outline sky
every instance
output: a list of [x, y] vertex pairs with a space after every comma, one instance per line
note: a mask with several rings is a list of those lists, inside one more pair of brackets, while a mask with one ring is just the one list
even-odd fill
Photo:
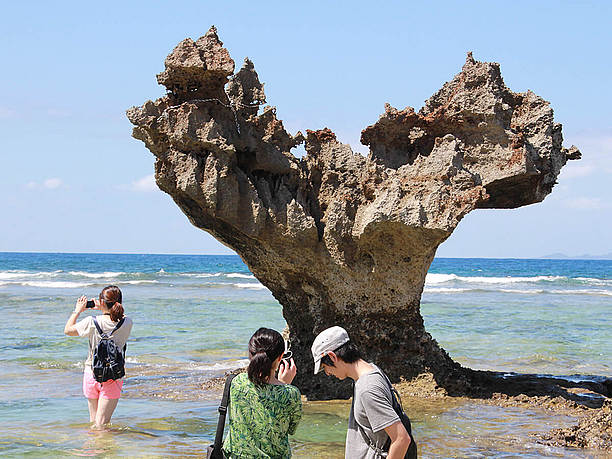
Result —
[[117, 2], [11, 2], [4, 5], [0, 20], [2, 61], [0, 108], [0, 251], [226, 254], [234, 252], [190, 224], [169, 196], [159, 190], [153, 181], [154, 156], [134, 138], [124, 110], [164, 95], [154, 76], [164, 70], [163, 60], [182, 39], [202, 37], [213, 24], [239, 69], [247, 55], [254, 63], [268, 99], [289, 132], [329, 127], [339, 139], [365, 155], [368, 150], [358, 142], [361, 130], [377, 121], [387, 102], [399, 109], [410, 106], [417, 108], [460, 70], [469, 50], [477, 60], [499, 62], [506, 85], [515, 92], [533, 91], [551, 103], [557, 121], [563, 124], [564, 146], [577, 145], [584, 159], [566, 164], [552, 193], [541, 203], [513, 210], [477, 210], [467, 215], [436, 255], [443, 257], [472, 257], [529, 258], [555, 253], [572, 255], [612, 253], [612, 93], [610, 89], [612, 33], [609, 23], [612, 2], [528, 1], [352, 2], [261, 2], [155, 1]]

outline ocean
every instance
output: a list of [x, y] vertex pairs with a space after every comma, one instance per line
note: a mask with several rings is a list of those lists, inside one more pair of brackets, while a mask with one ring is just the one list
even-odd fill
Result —
[[[0, 455], [7, 457], [202, 457], [215, 432], [219, 394], [204, 388], [209, 379], [247, 365], [246, 348], [249, 337], [260, 325], [283, 331], [285, 324], [279, 304], [249, 271], [238, 256], [0, 253], [0, 310], [3, 316], [0, 344]], [[427, 277], [421, 307], [427, 329], [458, 363], [477, 369], [569, 376], [587, 380], [612, 374], [612, 260], [451, 259], [435, 259]], [[422, 457], [606, 457], [597, 452], [543, 446], [532, 434], [575, 424], [575, 418], [533, 409], [494, 407], [472, 401], [447, 399], [442, 401], [405, 400], [404, 405], [411, 418]], [[90, 431], [86, 402], [82, 394], [81, 383], [87, 340], [63, 335], [63, 328], [78, 296], [96, 297], [102, 288], [111, 283], [122, 288], [125, 310], [135, 324], [128, 344], [125, 386], [109, 432]], [[305, 403], [303, 420], [291, 441], [295, 457], [342, 457], [349, 405], [346, 401]]]

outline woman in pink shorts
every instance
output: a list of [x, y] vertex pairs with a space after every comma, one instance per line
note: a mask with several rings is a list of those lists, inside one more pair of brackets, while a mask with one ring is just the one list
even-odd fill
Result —
[[[78, 316], [87, 308], [87, 296], [81, 296], [76, 303], [75, 309], [69, 318], [65, 326], [65, 334], [71, 336], [87, 336], [89, 340], [89, 350], [85, 365], [83, 381], [83, 392], [88, 401], [90, 420], [97, 427], [109, 423], [121, 395], [123, 379], [111, 380], [100, 383], [95, 380], [92, 370], [93, 352], [100, 341], [100, 335], [96, 328], [92, 315], [77, 322]], [[121, 348], [125, 346], [133, 325], [132, 320], [124, 314], [124, 309], [122, 305], [122, 295], [120, 289], [115, 286], [107, 286], [101, 292], [98, 299], [92, 301], [96, 305], [92, 308], [103, 312], [95, 318], [104, 333], [109, 335], [120, 320], [124, 319], [123, 323], [111, 336], [112, 340]]]

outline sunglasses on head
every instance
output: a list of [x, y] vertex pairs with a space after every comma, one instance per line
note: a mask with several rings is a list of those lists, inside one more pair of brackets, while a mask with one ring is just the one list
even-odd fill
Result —
[[285, 350], [283, 354], [282, 359], [283, 360], [289, 361], [292, 357], [292, 352], [289, 348], [289, 342], [287, 341], [285, 341]]

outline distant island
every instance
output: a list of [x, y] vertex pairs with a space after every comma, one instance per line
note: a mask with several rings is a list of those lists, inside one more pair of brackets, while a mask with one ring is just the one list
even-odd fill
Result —
[[574, 256], [567, 255], [562, 253], [555, 253], [538, 257], [541, 259], [572, 259], [595, 260], [612, 260], [612, 251], [611, 253], [600, 255], [594, 255], [586, 254]]

